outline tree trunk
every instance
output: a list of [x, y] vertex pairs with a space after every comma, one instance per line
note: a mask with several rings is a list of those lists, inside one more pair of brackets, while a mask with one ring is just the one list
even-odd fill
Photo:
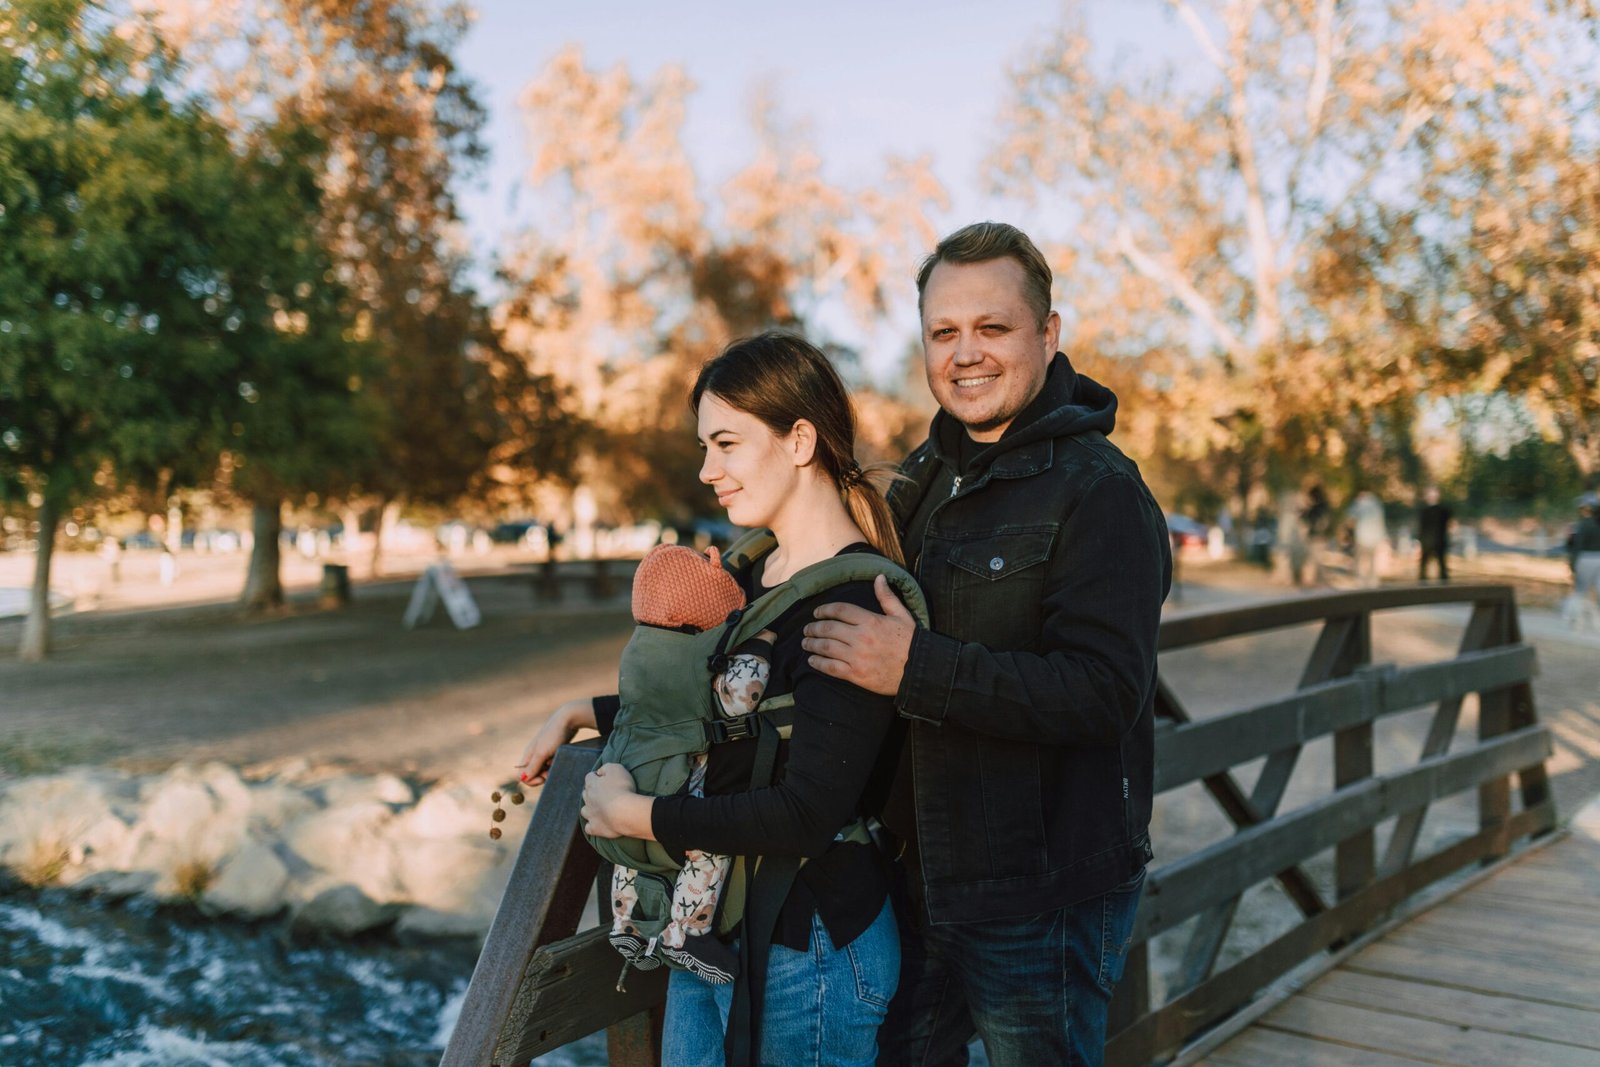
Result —
[[59, 520], [60, 509], [57, 502], [47, 491], [37, 513], [39, 529], [34, 576], [30, 593], [29, 609], [24, 625], [18, 656], [23, 662], [36, 662], [44, 660], [49, 651], [51, 625], [49, 595], [49, 581], [56, 530]]
[[282, 527], [281, 502], [275, 501], [270, 503], [256, 503], [253, 507], [253, 547], [245, 587], [240, 600], [241, 607], [249, 611], [267, 610], [281, 606], [284, 600], [280, 569], [280, 551]]
[[360, 529], [360, 509], [346, 501], [340, 511], [340, 519], [343, 530], [341, 537], [341, 549], [342, 559], [346, 566], [350, 567], [353, 575], [359, 549], [362, 544]]
[[387, 536], [393, 530], [399, 519], [401, 505], [400, 501], [384, 499], [380, 504], [375, 525], [370, 563], [370, 575], [376, 577], [380, 574], [382, 550]]
[[181, 505], [176, 497], [171, 497], [168, 502], [164, 543], [169, 551], [174, 554], [178, 553], [182, 548], [183, 526], [183, 511]]

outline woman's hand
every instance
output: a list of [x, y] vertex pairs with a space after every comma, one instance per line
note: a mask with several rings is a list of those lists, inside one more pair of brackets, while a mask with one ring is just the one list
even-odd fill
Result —
[[622, 764], [608, 762], [586, 776], [580, 817], [588, 834], [603, 838], [625, 837], [654, 840], [650, 822], [653, 798], [637, 794], [634, 778]]
[[592, 699], [585, 698], [568, 702], [556, 708], [524, 750], [520, 760], [514, 765], [522, 782], [530, 786], [541, 786], [548, 776], [550, 765], [558, 748], [571, 740], [580, 728], [596, 729]]

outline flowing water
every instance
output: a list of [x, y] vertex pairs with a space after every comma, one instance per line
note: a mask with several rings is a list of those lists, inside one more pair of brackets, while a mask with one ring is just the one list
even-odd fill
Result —
[[[188, 912], [138, 902], [110, 904], [58, 891], [12, 892], [0, 896], [0, 1067], [407, 1067], [437, 1064], [460, 1006], [475, 958], [469, 950], [404, 947], [386, 943], [306, 944], [288, 940], [279, 925], [210, 921]], [[554, 1067], [605, 1064], [603, 1036], [596, 1035], [536, 1061]]]

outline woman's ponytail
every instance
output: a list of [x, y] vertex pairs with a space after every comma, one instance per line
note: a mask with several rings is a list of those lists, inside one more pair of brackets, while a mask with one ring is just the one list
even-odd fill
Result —
[[892, 513], [886, 498], [887, 487], [901, 475], [890, 465], [875, 465], [864, 469], [852, 459], [840, 479], [841, 494], [851, 518], [876, 550], [903, 568], [907, 564], [900, 543]]

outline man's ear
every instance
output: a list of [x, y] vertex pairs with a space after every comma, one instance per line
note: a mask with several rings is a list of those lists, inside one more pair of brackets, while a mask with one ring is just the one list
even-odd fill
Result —
[[815, 457], [817, 438], [816, 428], [809, 420], [801, 419], [796, 421], [790, 432], [788, 442], [794, 465], [800, 467], [809, 465]]
[[1060, 350], [1060, 318], [1057, 312], [1052, 310], [1045, 321], [1044, 328], [1044, 337], [1047, 356], [1053, 358], [1054, 354]]

